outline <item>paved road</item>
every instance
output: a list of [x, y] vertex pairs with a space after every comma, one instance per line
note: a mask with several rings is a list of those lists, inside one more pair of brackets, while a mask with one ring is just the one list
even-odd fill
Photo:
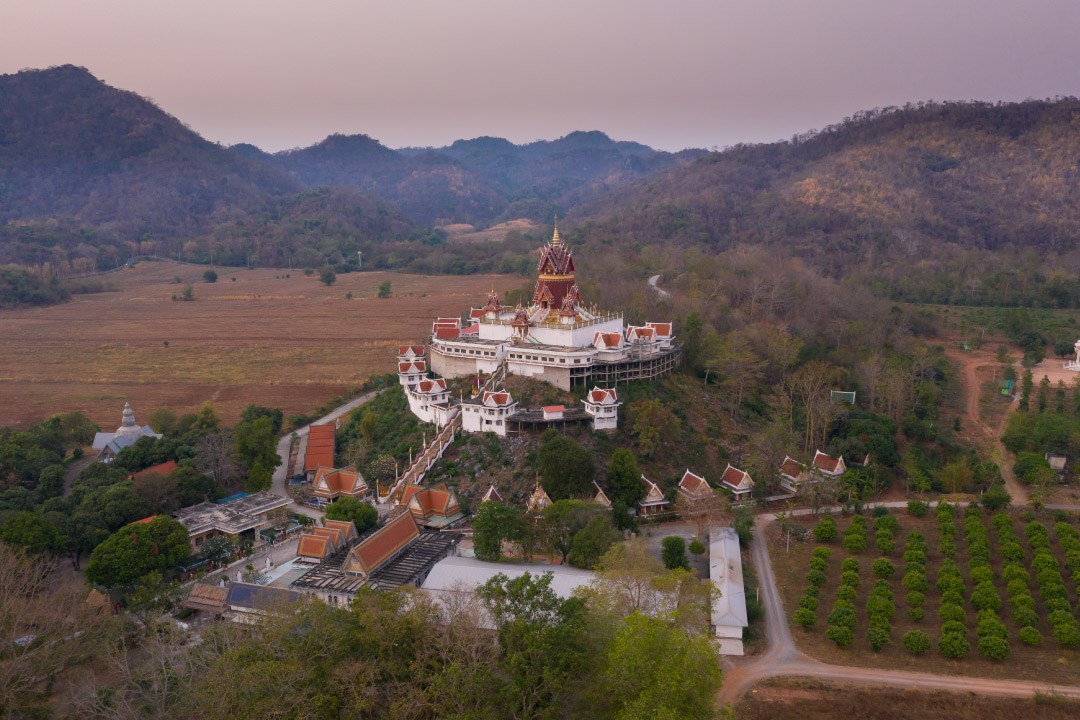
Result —
[[670, 293], [657, 285], [661, 275], [657, 275], [651, 276], [648, 280], [649, 285], [658, 293], [661, 298], [666, 298], [670, 297]]
[[[293, 433], [289, 432], [280, 438], [276, 451], [281, 459], [281, 464], [274, 472], [272, 480], [272, 492], [284, 497], [290, 497], [286, 489], [289, 455]], [[360, 396], [342, 405], [314, 422], [295, 431], [298, 437], [306, 436], [309, 432], [311, 425], [317, 425], [329, 423], [371, 400], [380, 391], [376, 390]], [[292, 511], [317, 519], [323, 517], [323, 512], [297, 503], [293, 501], [290, 506]]]
[[[758, 515], [755, 525], [755, 538], [751, 551], [761, 588], [764, 603], [768, 649], [747, 663], [727, 668], [719, 698], [721, 704], [734, 703], [754, 685], [769, 678], [780, 676], [809, 676], [828, 680], [930, 690], [943, 690], [991, 695], [1030, 698], [1036, 691], [1049, 692], [1080, 698], [1080, 686], [1057, 686], [1036, 682], [960, 676], [936, 675], [868, 668], [831, 665], [808, 658], [795, 647], [770, 562], [765, 534], [774, 517], [770, 515]], [[886, 503], [895, 506], [903, 503]]]

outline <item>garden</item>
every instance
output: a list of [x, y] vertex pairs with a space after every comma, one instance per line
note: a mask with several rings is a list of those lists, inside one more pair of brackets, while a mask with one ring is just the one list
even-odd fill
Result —
[[813, 518], [802, 542], [787, 543], [787, 537], [771, 536], [768, 549], [796, 645], [809, 656], [830, 663], [937, 673], [1036, 679], [1074, 684], [1080, 670], [1080, 624], [1077, 619], [1080, 578], [1080, 535], [1077, 518], [1061, 513], [1035, 513], [1016, 510], [993, 513], [977, 506], [966, 508], [945, 504], [935, 509], [914, 501], [909, 510], [879, 508], [866, 515], [824, 515]]

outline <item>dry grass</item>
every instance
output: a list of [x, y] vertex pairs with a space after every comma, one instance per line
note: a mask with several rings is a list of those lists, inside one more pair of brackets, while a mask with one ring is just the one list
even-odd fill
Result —
[[[921, 520], [901, 511], [896, 513], [901, 529], [896, 535], [897, 549], [889, 558], [898, 569], [889, 582], [895, 597], [896, 613], [893, 619], [890, 642], [879, 652], [873, 652], [865, 636], [868, 624], [866, 602], [876, 577], [869, 566], [880, 555], [875, 548], [873, 528], [868, 531], [868, 550], [852, 556], [839, 545], [850, 519], [837, 515], [841, 538], [824, 544], [832, 550], [826, 584], [821, 587], [817, 623], [807, 631], [792, 622], [791, 631], [797, 646], [809, 656], [834, 664], [946, 674], [1042, 680], [1052, 683], [1075, 685], [1080, 681], [1080, 651], [1060, 648], [1052, 637], [1035, 585], [1031, 586], [1041, 620], [1037, 628], [1043, 636], [1041, 646], [1029, 647], [1019, 642], [1006, 600], [1008, 596], [1000, 576], [1002, 564], [997, 554], [997, 538], [987, 516], [983, 516], [989, 531], [996, 587], [1004, 603], [998, 614], [1009, 632], [1010, 656], [1000, 663], [986, 659], [977, 651], [976, 610], [966, 603], [968, 635], [971, 651], [963, 658], [954, 660], [943, 657], [936, 651], [941, 628], [937, 613], [941, 603], [941, 595], [934, 585], [943, 557], [938, 551], [939, 534], [933, 512]], [[825, 636], [828, 615], [835, 601], [840, 578], [840, 565], [845, 557], [857, 557], [860, 562], [860, 584], [855, 603], [858, 618], [853, 645], [840, 649]], [[805, 578], [814, 541], [803, 543], [792, 542], [790, 553], [785, 552], [783, 540], [770, 532], [769, 549], [775, 575], [789, 621], [807, 584]], [[926, 566], [930, 588], [926, 591], [925, 616], [921, 621], [911, 620], [907, 613], [906, 590], [901, 586], [904, 540], [909, 530], [921, 530], [929, 549]], [[930, 636], [934, 646], [925, 656], [917, 657], [902, 647], [901, 638], [909, 630], [921, 630]], [[969, 559], [963, 533], [962, 511], [955, 519], [958, 530], [956, 564], [964, 575], [968, 593], [973, 588], [967, 574]], [[1030, 561], [1031, 553], [1023, 533], [1024, 523], [1017, 516], [1014, 527]], [[1064, 553], [1052, 539], [1052, 548], [1062, 562]], [[1071, 601], [1076, 603], [1075, 590], [1066, 579]], [[1053, 519], [1040, 518], [1052, 530]]]
[[476, 230], [473, 225], [463, 224], [455, 224], [443, 226], [442, 229], [446, 231], [451, 240], [459, 242], [500, 242], [504, 241], [508, 232], [515, 231], [527, 233], [540, 229], [540, 226], [527, 219], [521, 218], [494, 225], [484, 230]]
[[774, 720], [784, 718], [797, 718], [801, 720], [832, 720], [836, 718], [857, 718], [861, 720], [1013, 720], [1017, 719], [1068, 720], [1080, 716], [1080, 703], [1059, 697], [1042, 697], [1032, 700], [1012, 698], [988, 697], [966, 694], [885, 688], [870, 688], [826, 683], [814, 680], [777, 679], [759, 685], [735, 706], [735, 716], [742, 720]]
[[[209, 399], [229, 422], [250, 402], [283, 408], [288, 413], [305, 412], [372, 374], [393, 372], [397, 344], [420, 341], [430, 330], [432, 316], [457, 316], [464, 308], [481, 303], [493, 284], [500, 291], [520, 284], [520, 279], [501, 276], [433, 277], [376, 272], [339, 275], [336, 284], [328, 288], [315, 276], [270, 269], [238, 270], [220, 269], [217, 284], [201, 282], [201, 268], [163, 263], [144, 263], [111, 276], [119, 291], [79, 297], [66, 305], [0, 312], [0, 425], [24, 426], [59, 412], [80, 409], [105, 428], [116, 426], [124, 400], [129, 400], [142, 420], [156, 407], [167, 406], [179, 412], [191, 412]], [[178, 273], [184, 282], [194, 282], [196, 302], [171, 301], [184, 287], [172, 281]], [[390, 279], [394, 297], [376, 299], [378, 284]]]

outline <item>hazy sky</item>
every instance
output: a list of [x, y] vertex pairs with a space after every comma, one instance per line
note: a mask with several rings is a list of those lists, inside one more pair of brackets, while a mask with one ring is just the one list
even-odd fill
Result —
[[147, 96], [207, 138], [227, 144], [248, 140], [268, 150], [308, 145], [333, 132], [366, 133], [391, 146], [444, 144], [458, 138], [497, 134], [519, 143], [593, 128], [669, 150], [773, 140], [832, 123], [857, 110], [926, 99], [1014, 99], [1080, 94], [1080, 0], [532, 0], [388, 0], [379, 3], [356, 0], [0, 0], [0, 73], [67, 63], [84, 66], [105, 82]]

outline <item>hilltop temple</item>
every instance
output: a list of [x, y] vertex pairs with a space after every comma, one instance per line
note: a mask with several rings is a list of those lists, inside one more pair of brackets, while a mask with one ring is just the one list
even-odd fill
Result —
[[95, 436], [92, 446], [94, 450], [98, 451], [98, 461], [106, 463], [111, 462], [121, 450], [134, 445], [136, 441], [143, 437], [150, 437], [156, 439], [161, 439], [163, 434], [155, 433], [150, 426], [141, 426], [136, 423], [133, 411], [129, 403], [125, 402], [122, 414], [122, 422], [115, 432], [111, 433], [98, 432]]
[[641, 326], [625, 325], [621, 312], [606, 312], [584, 302], [575, 279], [573, 251], [560, 239], [557, 223], [551, 241], [540, 250], [537, 280], [529, 307], [503, 305], [493, 289], [483, 307], [471, 309], [467, 323], [458, 318], [438, 318], [434, 321], [426, 358], [431, 372], [449, 378], [495, 372], [505, 364], [505, 372], [543, 380], [568, 391], [574, 385], [598, 384], [607, 388], [641, 379], [653, 379], [671, 371], [678, 363], [681, 348], [674, 340], [671, 322], [648, 322]]

